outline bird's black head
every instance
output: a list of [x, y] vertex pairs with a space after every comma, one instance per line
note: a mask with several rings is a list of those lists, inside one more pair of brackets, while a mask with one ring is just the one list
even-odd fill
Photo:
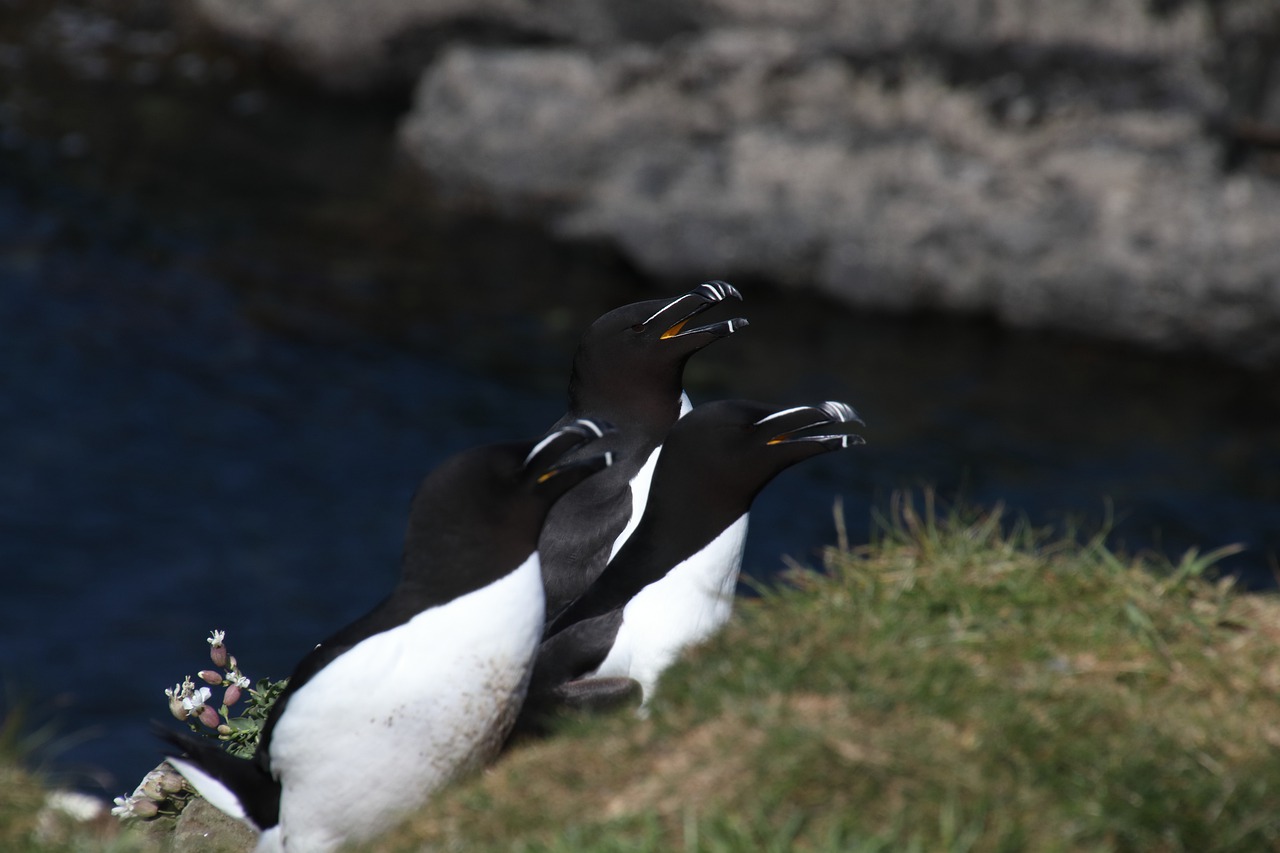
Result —
[[709, 281], [678, 297], [634, 303], [614, 310], [597, 319], [584, 334], [576, 354], [569, 389], [570, 411], [579, 414], [599, 414], [628, 422], [669, 424], [678, 417], [684, 366], [691, 354], [747, 325], [747, 319], [737, 318], [696, 326], [689, 325], [697, 315], [728, 299], [742, 300], [741, 294], [732, 286], [722, 281]]
[[423, 480], [411, 506], [402, 567], [402, 580], [418, 582], [459, 572], [440, 569], [467, 565], [488, 578], [472, 577], [475, 589], [515, 568], [534, 552], [543, 522], [552, 505], [572, 487], [613, 463], [612, 453], [568, 456], [616, 430], [606, 420], [583, 418], [572, 422], [539, 439], [484, 446], [463, 451], [447, 459]]
[[808, 457], [864, 443], [852, 430], [862, 422], [852, 408], [838, 401], [781, 410], [749, 401], [719, 401], [696, 407], [668, 431], [655, 469], [649, 499], [638, 527], [594, 584], [548, 626], [548, 638], [583, 620], [600, 616], [626, 604], [635, 594], [705, 546], [748, 511], [756, 495], [782, 470]]
[[781, 409], [749, 401], [715, 401], [695, 408], [673, 426], [667, 436], [655, 473], [651, 505], [670, 494], [676, 502], [686, 504], [691, 511], [730, 503], [725, 511], [735, 517], [748, 510], [753, 499], [775, 476], [788, 467], [809, 457], [865, 443], [853, 430], [863, 422], [849, 405], [831, 400], [817, 405]]

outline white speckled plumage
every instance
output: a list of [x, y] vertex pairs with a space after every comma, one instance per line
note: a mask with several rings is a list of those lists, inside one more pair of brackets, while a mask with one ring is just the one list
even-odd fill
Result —
[[494, 757], [518, 709], [527, 685], [529, 664], [541, 633], [543, 616], [540, 571], [536, 552], [509, 575], [490, 585], [423, 612], [394, 629], [371, 636], [334, 660], [293, 695], [274, 732], [270, 749], [272, 766], [283, 782], [279, 831], [283, 851], [324, 851], [383, 831], [448, 781]]

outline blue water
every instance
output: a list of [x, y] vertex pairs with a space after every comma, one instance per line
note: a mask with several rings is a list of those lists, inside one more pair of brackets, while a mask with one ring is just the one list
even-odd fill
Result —
[[[407, 215], [392, 172], [369, 160], [388, 160], [390, 121], [304, 96], [267, 92], [277, 127], [217, 112], [229, 93], [111, 91], [76, 84], [56, 99], [85, 124], [75, 146], [56, 128], [0, 155], [0, 678], [7, 693], [58, 719], [65, 749], [43, 754], [67, 782], [112, 795], [127, 792], [159, 759], [147, 725], [166, 716], [164, 688], [206, 666], [208, 631], [222, 628], [247, 675], [281, 677], [318, 640], [380, 599], [395, 576], [407, 502], [420, 477], [446, 454], [474, 443], [537, 434], [560, 415], [573, 341], [588, 321], [613, 305], [689, 289], [695, 281], [646, 282], [605, 250], [561, 247], [504, 224]], [[1280, 377], [1066, 337], [1008, 332], [980, 322], [866, 315], [759, 283], [738, 281], [751, 327], [698, 355], [687, 374], [694, 401], [733, 396], [790, 404], [840, 398], [866, 418], [868, 446], [822, 457], [784, 473], [756, 502], [746, 561], [747, 573], [767, 579], [788, 555], [812, 564], [818, 549], [834, 541], [831, 503], [840, 497], [855, 542], [871, 537], [871, 513], [899, 489], [925, 486], [1050, 525], [1078, 517], [1088, 530], [1113, 513], [1113, 545], [1171, 555], [1240, 541], [1247, 550], [1223, 564], [1253, 587], [1273, 586], [1280, 534]], [[139, 127], [119, 119], [133, 110], [157, 120]]]

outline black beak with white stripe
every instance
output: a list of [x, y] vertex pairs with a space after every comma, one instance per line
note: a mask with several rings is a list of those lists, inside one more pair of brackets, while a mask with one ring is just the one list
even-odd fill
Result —
[[611, 423], [598, 419], [580, 418], [556, 430], [537, 442], [526, 456], [523, 466], [533, 479], [534, 489], [547, 498], [554, 500], [591, 475], [611, 467], [615, 461], [613, 451], [606, 451], [582, 458], [568, 459], [569, 454], [617, 432]]
[[651, 338], [656, 335], [658, 340], [706, 338], [698, 343], [703, 346], [717, 338], [727, 336], [747, 325], [746, 318], [736, 318], [688, 328], [690, 321], [716, 304], [732, 298], [740, 301], [742, 297], [736, 288], [724, 281], [714, 280], [701, 284], [693, 290], [667, 303], [643, 321], [632, 327], [632, 331]]
[[811, 442], [817, 444], [824, 450], [844, 449], [865, 443], [864, 439], [853, 431], [857, 426], [866, 426], [854, 409], [846, 404], [838, 401], [827, 401], [815, 407], [799, 407], [780, 411], [766, 416], [754, 424], [758, 428], [765, 428], [770, 431], [778, 430], [765, 444], [771, 446]]
[[633, 421], [662, 423], [665, 429], [679, 414], [684, 365], [693, 353], [748, 326], [747, 319], [740, 317], [699, 324], [695, 323], [704, 313], [742, 297], [738, 290], [724, 281], [709, 281], [678, 297], [633, 303], [611, 311], [594, 321], [582, 337], [574, 359], [569, 388], [569, 414], [565, 417], [598, 416], [614, 421], [626, 434]]

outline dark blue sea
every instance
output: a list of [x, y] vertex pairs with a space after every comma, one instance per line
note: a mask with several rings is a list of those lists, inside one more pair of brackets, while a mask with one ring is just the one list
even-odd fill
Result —
[[[568, 366], [579, 331], [615, 304], [686, 291], [697, 281], [647, 281], [605, 247], [553, 245], [534, 228], [423, 209], [431, 190], [398, 169], [390, 140], [399, 101], [336, 102], [295, 83], [270, 84], [243, 60], [162, 45], [149, 48], [159, 76], [87, 73], [53, 48], [30, 52], [0, 86], [0, 640], [4, 705], [55, 723], [57, 738], [34, 756], [63, 782], [110, 795], [126, 793], [160, 758], [147, 726], [166, 715], [164, 689], [207, 665], [208, 631], [222, 628], [247, 675], [282, 677], [310, 646], [382, 598], [395, 577], [407, 503], [420, 477], [447, 454], [473, 444], [538, 434], [562, 413]], [[1280, 375], [1232, 368], [1193, 354], [1163, 356], [1081, 338], [1003, 330], [979, 319], [867, 315], [761, 282], [737, 281], [751, 327], [695, 357], [687, 377], [694, 402], [733, 396], [791, 404], [844, 399], [865, 416], [867, 446], [813, 460], [782, 475], [756, 502], [746, 560], [747, 574], [767, 581], [789, 556], [808, 565], [836, 538], [831, 506], [839, 498], [855, 542], [873, 537], [873, 517], [897, 490], [933, 487], [939, 495], [1061, 528], [1109, 529], [1114, 547], [1171, 556], [1240, 542], [1245, 549], [1222, 564], [1251, 588], [1274, 588], [1280, 537]]]

